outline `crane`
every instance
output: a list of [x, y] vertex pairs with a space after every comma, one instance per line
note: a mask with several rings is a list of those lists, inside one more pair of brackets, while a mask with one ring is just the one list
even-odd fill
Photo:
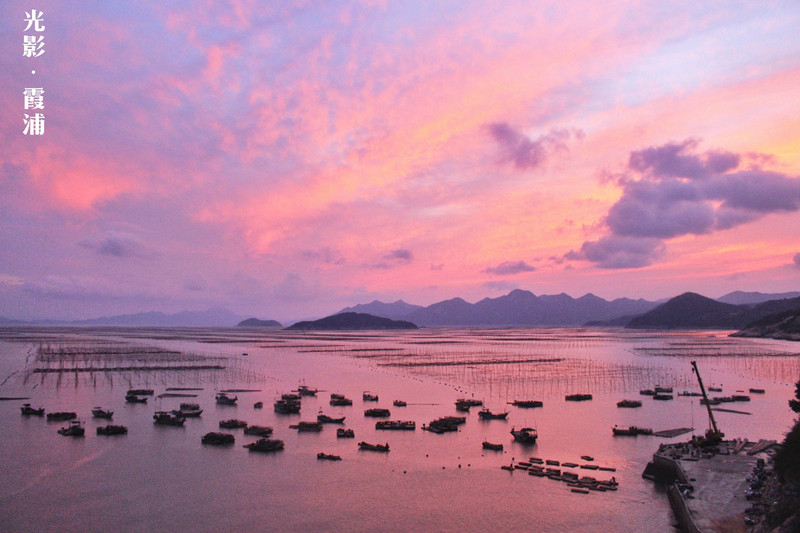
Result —
[[718, 428], [715, 421], [709, 400], [695, 361], [692, 361], [693, 372], [696, 374], [702, 394], [704, 402], [707, 408], [711, 427], [706, 432], [704, 437], [699, 437], [692, 440], [697, 444], [701, 446], [709, 446], [720, 443], [724, 435]]

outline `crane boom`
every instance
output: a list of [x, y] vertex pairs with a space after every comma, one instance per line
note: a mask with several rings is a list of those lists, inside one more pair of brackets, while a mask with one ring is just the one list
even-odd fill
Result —
[[706, 435], [707, 439], [721, 440], [724, 435], [719, 431], [715, 421], [709, 400], [695, 361], [691, 361], [693, 370], [697, 377], [701, 390], [704, 402], [707, 408], [711, 427]]

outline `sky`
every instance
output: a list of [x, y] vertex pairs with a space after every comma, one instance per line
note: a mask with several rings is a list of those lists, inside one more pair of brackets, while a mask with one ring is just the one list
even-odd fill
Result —
[[[502, 1], [210, 1], [3, 0], [0, 11], [0, 317], [77, 319], [156, 310], [167, 312], [223, 307], [240, 314], [282, 321], [324, 316], [356, 303], [403, 300], [423, 306], [456, 296], [473, 302], [521, 288], [537, 293], [661, 299], [692, 290], [713, 298], [736, 290], [778, 292], [800, 290], [800, 3], [796, 1]], [[45, 117], [45, 133], [26, 136], [24, 119], [36, 111]], [[25, 109], [24, 90], [41, 87], [43, 109]], [[24, 36], [42, 37], [39, 57], [23, 55]], [[41, 29], [27, 22], [33, 9], [40, 12]]]

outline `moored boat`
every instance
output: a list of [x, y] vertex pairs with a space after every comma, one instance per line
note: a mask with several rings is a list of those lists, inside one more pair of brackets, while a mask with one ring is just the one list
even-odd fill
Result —
[[320, 460], [341, 461], [341, 457], [337, 455], [328, 454], [322, 453], [324, 452], [319, 452], [317, 455], [317, 459]]
[[509, 403], [517, 407], [526, 408], [532, 408], [543, 407], [543, 402], [536, 400], [515, 400]]
[[371, 408], [373, 409], [368, 409], [364, 411], [364, 415], [368, 417], [386, 417], [390, 416], [390, 410], [383, 408]]
[[281, 399], [275, 401], [274, 406], [274, 411], [278, 413], [285, 414], [296, 414], [300, 412], [301, 408], [301, 402], [296, 400], [287, 400]]
[[640, 395], [645, 395], [652, 396], [656, 394], [656, 393], [654, 390], [650, 389], [643, 389], [645, 390], [640, 390]]
[[58, 433], [64, 436], [82, 437], [86, 433], [84, 428], [80, 421], [76, 420], [72, 420], [68, 426], [60, 428], [58, 431]]
[[127, 391], [127, 394], [131, 395], [140, 396], [153, 396], [154, 394], [154, 390], [152, 389], [131, 389]]
[[230, 419], [228, 420], [224, 420], [219, 422], [219, 427], [221, 428], [230, 429], [245, 428], [248, 426], [247, 422], [242, 420], [236, 419]]
[[394, 406], [399, 407], [403, 407], [407, 406], [407, 405], [406, 401], [400, 400], [394, 400], [393, 403]]
[[656, 386], [654, 390], [656, 394], [663, 393], [672, 393], [674, 388], [670, 387], [666, 387]]
[[415, 421], [377, 421], [374, 429], [389, 430], [415, 430]]
[[282, 400], [295, 401], [299, 401], [301, 400], [301, 396], [299, 394], [293, 393], [284, 393], [280, 396]]
[[322, 429], [322, 424], [317, 421], [301, 421], [296, 424], [288, 426], [292, 429], [296, 429], [300, 432], [320, 432]]
[[515, 441], [525, 444], [534, 444], [538, 437], [537, 430], [533, 428], [526, 427], [518, 430], [516, 428], [512, 428], [511, 433]]
[[614, 426], [612, 429], [613, 435], [618, 436], [627, 436], [648, 435], [652, 435], [653, 431], [652, 429], [635, 426], [624, 427]]
[[332, 394], [329, 404], [332, 406], [350, 406], [354, 404], [352, 400], [341, 395], [336, 395]]
[[304, 384], [302, 384], [298, 386], [297, 392], [302, 396], [316, 396], [317, 392], [319, 392], [319, 390], [314, 388], [310, 388], [310, 387]]
[[765, 389], [761, 388], [750, 388], [749, 391], [750, 393], [759, 394], [763, 394], [765, 393]]
[[216, 403], [220, 405], [235, 405], [238, 400], [238, 396], [230, 396], [226, 393], [222, 392], [216, 393], [215, 399]]
[[185, 418], [181, 416], [177, 416], [170, 412], [164, 411], [158, 411], [153, 415], [154, 423], [161, 425], [183, 426]]
[[284, 444], [283, 440], [263, 438], [255, 442], [247, 444], [243, 446], [252, 452], [272, 452], [279, 451], [284, 449]]
[[337, 418], [331, 417], [320, 412], [317, 416], [317, 421], [320, 423], [325, 423], [340, 424], [344, 423], [345, 417], [341, 417]]
[[487, 420], [492, 419], [506, 419], [508, 412], [499, 413], [495, 413], [491, 412], [488, 408], [483, 408], [478, 414], [479, 418]]
[[592, 395], [590, 394], [573, 394], [569, 395], [566, 395], [565, 398], [566, 401], [585, 401], [592, 400]]
[[125, 395], [125, 399], [127, 403], [147, 403], [148, 398], [147, 397], [129, 393]]
[[101, 407], [95, 407], [91, 410], [93, 417], [97, 418], [110, 419], [113, 417], [113, 411], [111, 410], [102, 409]]
[[127, 426], [119, 425], [109, 425], [98, 427], [97, 426], [96, 431], [97, 435], [118, 435], [127, 434], [128, 430]]
[[235, 443], [235, 436], [231, 434], [218, 432], [209, 432], [204, 435], [201, 439], [201, 444], [216, 445], [230, 445]]
[[371, 444], [363, 441], [358, 444], [360, 450], [372, 451], [385, 452], [390, 452], [388, 443], [384, 444]]
[[338, 428], [337, 431], [337, 438], [354, 438], [354, 430], [350, 429]]
[[372, 394], [368, 391], [364, 391], [362, 395], [362, 400], [364, 401], [377, 402], [379, 399], [378, 395]]
[[42, 408], [32, 408], [30, 403], [25, 403], [20, 407], [22, 415], [27, 416], [37, 416], [42, 417], [45, 413], [45, 408], [41, 407]]
[[486, 441], [485, 440], [482, 444], [483, 449], [493, 450], [498, 451], [502, 451], [503, 449], [503, 444], [497, 444]]
[[191, 417], [194, 418], [201, 416], [203, 410], [199, 408], [198, 404], [181, 404], [179, 410], [174, 410], [170, 411], [175, 415], [187, 418]]
[[447, 432], [454, 432], [458, 431], [458, 426], [466, 422], [466, 417], [455, 417], [449, 416], [447, 417], [443, 417], [429, 422], [427, 426], [423, 425], [421, 429], [439, 434]]
[[654, 395], [653, 394], [653, 399], [656, 400], [664, 401], [673, 400], [673, 394], [658, 393]]
[[77, 414], [74, 412], [53, 412], [45, 414], [48, 421], [58, 421], [71, 420], [77, 418]]
[[622, 408], [637, 408], [642, 406], [642, 402], [637, 400], [626, 400], [628, 399], [617, 402], [617, 407]]
[[244, 434], [257, 436], [264, 437], [269, 437], [273, 432], [273, 428], [268, 426], [250, 425], [244, 429]]
[[259, 402], [255, 402], [253, 406], [255, 410], [256, 409], [262, 409], [263, 407], [263, 402], [261, 401], [257, 401]]

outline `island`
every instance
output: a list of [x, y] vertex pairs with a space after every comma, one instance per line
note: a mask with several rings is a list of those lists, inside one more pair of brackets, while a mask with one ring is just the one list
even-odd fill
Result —
[[418, 326], [408, 321], [394, 320], [363, 313], [345, 312], [313, 321], [301, 321], [285, 329], [290, 330], [389, 330], [418, 329]]
[[255, 318], [248, 318], [238, 323], [236, 327], [281, 327], [282, 325], [278, 322], [274, 320], [262, 320]]

